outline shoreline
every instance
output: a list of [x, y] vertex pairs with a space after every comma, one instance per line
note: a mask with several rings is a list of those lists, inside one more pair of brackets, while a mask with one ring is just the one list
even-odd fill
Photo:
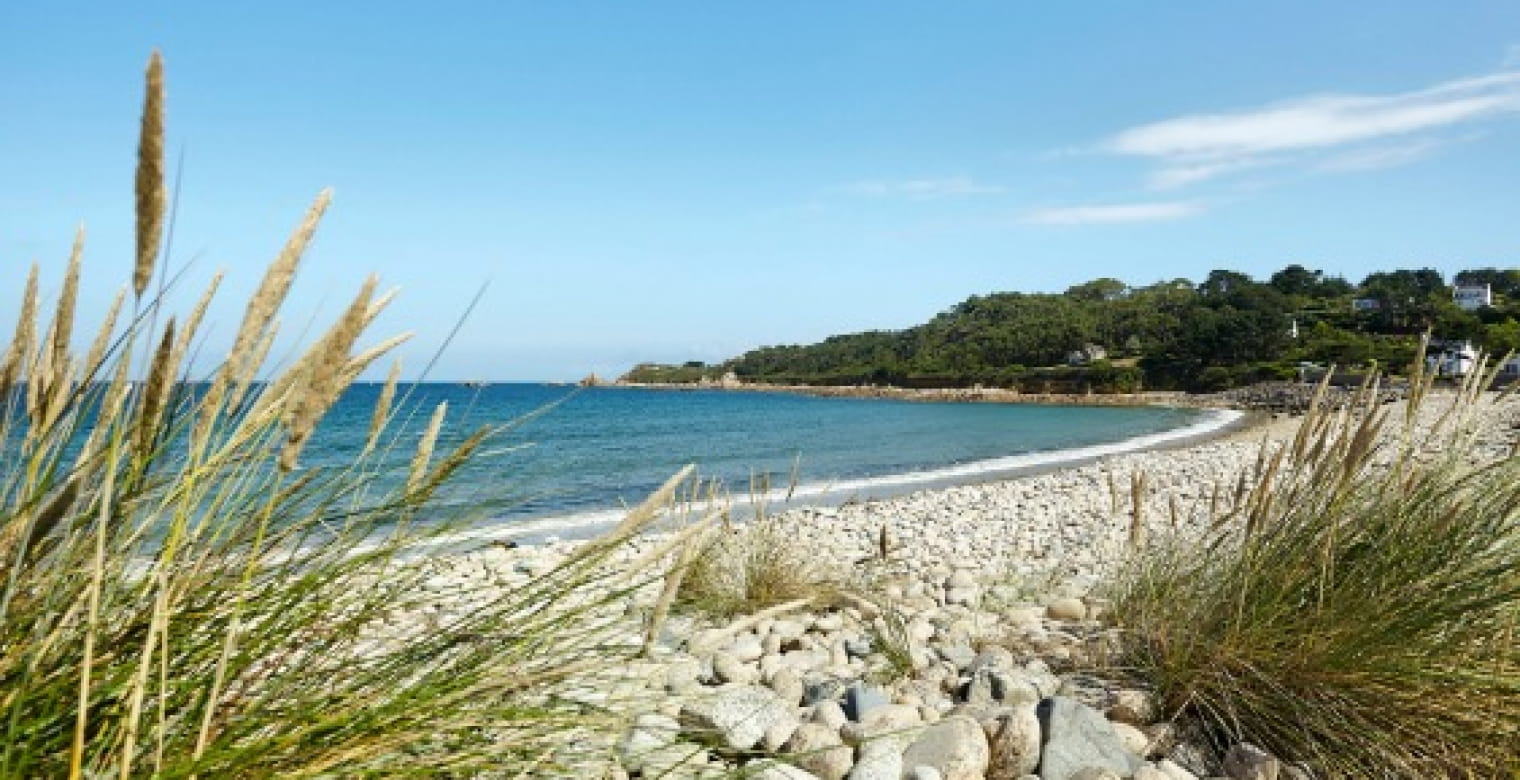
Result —
[[[836, 509], [898, 499], [916, 494], [1030, 478], [1085, 467], [1111, 458], [1188, 449], [1213, 441], [1244, 435], [1272, 422], [1272, 416], [1263, 412], [1231, 410], [1208, 407], [1205, 413], [1212, 416], [1180, 427], [1111, 442], [1060, 449], [1026, 452], [920, 470], [835, 481], [812, 482], [790, 488], [774, 488], [760, 500], [767, 514]], [[527, 547], [584, 542], [613, 526], [627, 513], [621, 508], [609, 508], [564, 515], [553, 515], [505, 521], [493, 521], [449, 534], [439, 545], [438, 553], [458, 552], [457, 547], [465, 545], [465, 550], [506, 542]], [[732, 511], [740, 521], [749, 521], [756, 511], [750, 496], [733, 496]]]
[[644, 383], [617, 381], [589, 385], [597, 389], [651, 390], [681, 392], [706, 391], [776, 393], [836, 398], [864, 398], [930, 402], [994, 403], [1091, 406], [1167, 406], [1210, 409], [1229, 408], [1229, 403], [1215, 398], [1178, 391], [1143, 391], [1128, 393], [1030, 393], [995, 387], [947, 388], [907, 388], [888, 385], [790, 385], [736, 382], [696, 383]]

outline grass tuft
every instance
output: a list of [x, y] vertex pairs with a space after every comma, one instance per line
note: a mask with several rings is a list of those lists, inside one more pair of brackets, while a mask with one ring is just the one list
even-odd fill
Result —
[[[1116, 614], [1127, 638], [1125, 662], [1156, 687], [1164, 708], [1197, 737], [1217, 749], [1247, 739], [1326, 778], [1506, 777], [1514, 771], [1520, 732], [1520, 459], [1474, 463], [1472, 411], [1495, 400], [1481, 390], [1489, 377], [1476, 375], [1456, 394], [1432, 396], [1428, 381], [1417, 376], [1403, 431], [1384, 430], [1389, 421], [1371, 384], [1353, 409], [1311, 409], [1294, 441], [1263, 449], [1253, 474], [1203, 540], [1155, 540], [1139, 554], [1116, 592]], [[1414, 422], [1442, 405], [1440, 426], [1426, 434]]]
[[[299, 468], [295, 456], [360, 371], [400, 342], [393, 338], [362, 349], [367, 327], [387, 301], [367, 282], [346, 312], [291, 366], [265, 365], [277, 313], [329, 198], [324, 191], [266, 274], [226, 357], [206, 375], [193, 375], [186, 360], [220, 276], [187, 316], [157, 324], [164, 288], [120, 323], [113, 308], [80, 364], [70, 352], [80, 243], [44, 336], [35, 266], [22, 291], [21, 318], [0, 357], [0, 777], [118, 777], [594, 776], [607, 767], [608, 753], [595, 737], [610, 712], [572, 693], [597, 688], [601, 675], [640, 649], [625, 615], [625, 596], [658, 574], [610, 574], [609, 558], [629, 553], [624, 543], [659, 518], [665, 495], [634, 511], [613, 536], [589, 543], [556, 566], [526, 578], [497, 556], [418, 558], [449, 527], [412, 520], [438, 517], [431, 497], [496, 429], [441, 435], [442, 409], [409, 459], [418, 431], [405, 398], [393, 409], [396, 375], [392, 374], [363, 452], [346, 461]], [[150, 63], [138, 184], [139, 253], [131, 284], [142, 297], [161, 219], [162, 67], [156, 53]], [[433, 447], [457, 441], [436, 458]]]

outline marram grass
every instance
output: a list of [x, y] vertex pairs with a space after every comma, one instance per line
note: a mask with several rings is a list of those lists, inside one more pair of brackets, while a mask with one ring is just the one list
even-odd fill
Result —
[[[1161, 542], [1142, 550], [1118, 589], [1116, 605], [1133, 672], [1157, 688], [1163, 709], [1190, 735], [1221, 749], [1238, 740], [1251, 741], [1326, 778], [1509, 778], [1520, 769], [1520, 499], [1520, 458], [1476, 464], [1471, 458], [1473, 408], [1496, 401], [1480, 371], [1455, 393], [1432, 394], [1429, 381], [1416, 375], [1406, 418], [1391, 420], [1369, 391], [1355, 407], [1338, 413], [1316, 407], [1303, 421], [1296, 440], [1264, 451], [1234, 501], [1216, 505], [1215, 530], [1200, 542]], [[1446, 406], [1434, 431], [1424, 433], [1413, 424], [1424, 405], [1427, 417]]]
[[[365, 348], [367, 328], [388, 301], [368, 280], [336, 322], [287, 367], [266, 364], [282, 303], [330, 198], [322, 192], [250, 299], [227, 356], [200, 376], [191, 371], [193, 348], [218, 275], [186, 318], [168, 316], [161, 297], [143, 297], [156, 266], [165, 198], [162, 191], [163, 73], [157, 54], [150, 62], [137, 183], [138, 241], [130, 284], [138, 299], [130, 317], [119, 319], [122, 292], [81, 362], [72, 352], [74, 308], [84, 247], [81, 232], [51, 316], [46, 317], [35, 266], [21, 290], [20, 316], [0, 364], [0, 777], [224, 777], [534, 775], [584, 776], [607, 759], [586, 735], [608, 714], [557, 693], [589, 684], [587, 674], [639, 649], [623, 621], [619, 597], [632, 584], [608, 577], [604, 561], [654, 517], [676, 489], [674, 481], [607, 538], [584, 546], [562, 565], [513, 589], [477, 578], [444, 595], [434, 588], [442, 563], [411, 558], [429, 534], [411, 519], [427, 514], [431, 496], [492, 432], [477, 431], [452, 450], [435, 453], [446, 410], [436, 409], [421, 445], [401, 441], [390, 424], [404, 408], [391, 373], [363, 455], [339, 468], [301, 468], [299, 457], [323, 416], [358, 374], [400, 342], [390, 338]], [[408, 479], [379, 479], [379, 463], [399, 447], [414, 449]]]

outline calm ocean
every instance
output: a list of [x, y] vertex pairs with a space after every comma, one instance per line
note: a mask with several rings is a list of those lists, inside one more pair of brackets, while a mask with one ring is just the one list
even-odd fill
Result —
[[[1184, 409], [908, 402], [895, 400], [826, 398], [774, 393], [597, 388], [582, 390], [552, 385], [507, 383], [478, 387], [438, 383], [415, 386], [408, 401], [414, 412], [403, 420], [394, 459], [405, 462], [435, 403], [448, 400], [450, 416], [437, 450], [444, 453], [477, 426], [522, 421], [462, 470], [442, 499], [479, 517], [491, 529], [575, 534], [616, 520], [619, 506], [635, 504], [686, 463], [696, 463], [703, 475], [721, 478], [736, 496], [748, 493], [752, 475], [766, 474], [784, 492], [796, 463], [799, 500], [830, 501], [888, 495], [916, 486], [969, 481], [1023, 469], [1146, 446], [1202, 432], [1226, 423], [1232, 414]], [[302, 462], [311, 466], [340, 461], [362, 447], [379, 385], [353, 386], [324, 422]]]

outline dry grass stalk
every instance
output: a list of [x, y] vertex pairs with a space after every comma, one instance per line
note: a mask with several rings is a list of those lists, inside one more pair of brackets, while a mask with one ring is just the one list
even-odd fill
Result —
[[423, 484], [438, 436], [447, 412], [448, 404], [445, 400], [436, 406], [427, 427], [420, 438], [411, 461], [406, 490], [410, 493], [419, 490]]
[[136, 256], [132, 283], [136, 296], [141, 299], [153, 274], [161, 241], [163, 221], [167, 208], [167, 193], [164, 181], [164, 89], [162, 58], [157, 50], [150, 55], [146, 73], [146, 91], [142, 112], [135, 185], [136, 207]]
[[401, 360], [395, 360], [392, 364], [374, 407], [364, 449], [365, 454], [372, 452], [389, 420], [391, 407], [394, 399], [401, 368]]

